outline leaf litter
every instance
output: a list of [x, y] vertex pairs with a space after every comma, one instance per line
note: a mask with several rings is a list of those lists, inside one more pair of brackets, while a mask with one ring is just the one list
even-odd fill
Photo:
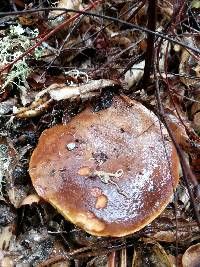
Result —
[[[2, 1], [0, 23], [0, 67], [1, 71], [0, 82], [0, 223], [0, 258], [1, 266], [107, 266], [196, 266], [200, 265], [199, 254], [199, 245], [200, 233], [197, 219], [193, 210], [195, 204], [198, 213], [200, 209], [200, 129], [199, 54], [192, 49], [199, 48], [199, 1], [194, 0], [187, 3], [175, 5], [175, 1], [157, 1], [157, 9], [156, 30], [191, 47], [191, 50], [158, 37], [154, 38], [154, 64], [157, 70], [156, 78], [151, 67], [147, 85], [142, 86], [148, 46], [146, 29], [149, 16], [146, 2], [113, 0], [105, 1], [33, 1], [28, 4], [22, 0]], [[116, 94], [124, 94], [139, 101], [160, 118], [160, 112], [155, 95], [155, 81], [159, 82], [159, 94], [170, 126], [182, 150], [183, 155], [195, 176], [195, 180], [190, 180], [188, 184], [184, 178], [184, 171], [180, 171], [180, 182], [174, 197], [161, 215], [143, 229], [133, 235], [122, 238], [105, 238], [92, 236], [65, 220], [56, 210], [37, 196], [32, 185], [28, 172], [29, 159], [43, 131], [59, 123], [66, 123], [83, 110], [90, 100], [95, 111], [111, 106], [112, 96]], [[133, 28], [129, 25], [99, 17], [69, 12], [65, 14], [64, 9], [86, 10], [123, 20], [126, 22], [142, 26], [144, 31]], [[188, 186], [192, 191], [193, 201], [188, 190]], [[63, 9], [53, 11], [55, 7]], [[30, 53], [25, 53], [34, 46]], [[49, 38], [44, 38], [50, 33]], [[59, 28], [63, 22], [63, 27]]]

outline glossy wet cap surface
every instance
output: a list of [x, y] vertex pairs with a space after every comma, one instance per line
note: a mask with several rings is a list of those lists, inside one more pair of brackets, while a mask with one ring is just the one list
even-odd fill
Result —
[[134, 232], [142, 228], [160, 214], [169, 202], [178, 181], [178, 159], [174, 148], [167, 134], [166, 129], [162, 127], [164, 143], [161, 134], [158, 118], [137, 101], [128, 102], [120, 97], [114, 97], [111, 108], [94, 113], [88, 108], [66, 125], [59, 125], [44, 131], [41, 136], [38, 145], [31, 156], [29, 170], [33, 184], [38, 194], [61, 212], [63, 216], [89, 233], [100, 236], [123, 236]]

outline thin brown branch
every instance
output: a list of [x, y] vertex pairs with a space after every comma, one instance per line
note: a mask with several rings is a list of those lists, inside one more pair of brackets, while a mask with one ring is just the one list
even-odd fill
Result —
[[[146, 87], [149, 81], [154, 57], [155, 43], [155, 35], [148, 33], [147, 36], [147, 47], [145, 57], [145, 63], [143, 79], [143, 84], [144, 88]], [[147, 14], [148, 18], [148, 22], [147, 27], [149, 30], [154, 31], [156, 30], [157, 14], [157, 0], [149, 0]]]
[[156, 86], [156, 98], [159, 111], [159, 115], [167, 130], [171, 139], [173, 142], [180, 160], [181, 168], [182, 166], [183, 177], [186, 184], [191, 201], [196, 219], [198, 224], [199, 229], [200, 227], [200, 217], [197, 205], [192, 191], [190, 185], [192, 183], [196, 186], [197, 184], [196, 179], [190, 168], [187, 163], [182, 150], [175, 137], [168, 123], [168, 116], [164, 111], [164, 109], [161, 100], [159, 90], [159, 85], [157, 75], [156, 66], [154, 66], [155, 88]]
[[[149, 33], [156, 36], [169, 41], [175, 44], [177, 44], [192, 51], [197, 54], [200, 55], [200, 49], [192, 46], [186, 43], [180, 41], [176, 39], [170, 37], [165, 34], [166, 33], [154, 31], [151, 30], [136, 24], [133, 24], [117, 18], [99, 14], [85, 11], [83, 10], [81, 11], [72, 9], [58, 8], [41, 8], [39, 9], [32, 9], [24, 11], [12, 12], [0, 12], [0, 18], [1, 16], [16, 15], [29, 13], [33, 13], [41, 11], [46, 11], [55, 10], [69, 12], [74, 12], [79, 14], [83, 14], [88, 16], [92, 16], [109, 20], [115, 22], [123, 24], [131, 28], [133, 28], [144, 32]], [[60, 26], [63, 24], [59, 25]]]
[[[67, 25], [76, 19], [81, 16], [82, 13], [80, 11], [73, 16], [68, 19], [62, 23], [60, 24], [52, 30], [42, 38], [33, 46], [28, 49], [28, 50], [18, 57], [12, 62], [3, 67], [0, 71], [2, 72], [6, 70], [11, 68], [15, 63], [22, 59], [26, 56], [30, 54], [39, 46], [45, 41], [51, 37], [53, 35], [62, 29]], [[95, 6], [100, 4], [102, 1], [103, 0], [98, 0], [89, 5], [82, 11], [83, 13], [91, 9]], [[17, 12], [12, 12], [15, 13]], [[1, 17], [1, 12], [0, 15]]]

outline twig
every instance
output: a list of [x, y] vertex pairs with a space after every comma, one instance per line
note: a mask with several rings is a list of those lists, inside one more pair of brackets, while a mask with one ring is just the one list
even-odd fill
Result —
[[[185, 43], [178, 40], [176, 40], [168, 36], [164, 33], [150, 30], [144, 27], [134, 24], [125, 21], [120, 19], [104, 15], [94, 13], [85, 11], [85, 9], [81, 11], [72, 9], [58, 8], [42, 8], [38, 9], [32, 9], [24, 11], [12, 12], [0, 12], [0, 16], [16, 15], [29, 13], [33, 13], [41, 11], [46, 11], [55, 10], [69, 12], [74, 12], [80, 14], [84, 14], [88, 16], [92, 16], [101, 18], [120, 23], [125, 25], [131, 28], [134, 28], [138, 30], [143, 31], [164, 39], [181, 46], [187, 48], [195, 53], [199, 54], [200, 56], [200, 49], [191, 46]], [[48, 35], [47, 40], [51, 35], [60, 30], [63, 26], [62, 27], [60, 26], [64, 24], [61, 24], [53, 30], [52, 29], [53, 33], [49, 36]], [[80, 17], [75, 15], [69, 19], [71, 21], [65, 21], [66, 25], [73, 20], [78, 17]], [[87, 11], [89, 8], [88, 6]], [[40, 41], [43, 42], [43, 41], [44, 40]], [[98, 2], [100, 1], [95, 1]]]
[[80, 17], [78, 21], [74, 25], [66, 37], [63, 41], [63, 42], [58, 49], [58, 52], [57, 50], [56, 54], [49, 64], [46, 69], [42, 74], [43, 75], [41, 75], [39, 80], [41, 80], [44, 76], [45, 75], [47, 70], [50, 69], [53, 64], [57, 58], [58, 57], [59, 57], [63, 49], [63, 48], [73, 32], [75, 31], [80, 24], [81, 21], [84, 15], [80, 15]]
[[[2, 72], [12, 67], [13, 65], [14, 64], [23, 58], [27, 55], [33, 52], [36, 48], [50, 37], [74, 20], [81, 16], [82, 13], [83, 15], [86, 11], [91, 9], [96, 5], [100, 4], [102, 1], [103, 0], [98, 0], [94, 2], [93, 3], [93, 4], [88, 5], [84, 10], [80, 12], [76, 12], [76, 14], [65, 21], [56, 27], [47, 34], [39, 41], [33, 46], [28, 49], [28, 50], [18, 57], [12, 62], [3, 67], [0, 71]], [[2, 14], [2, 12], [0, 12], [0, 17]], [[15, 13], [19, 13], [17, 12], [12, 12]]]
[[[148, 33], [147, 36], [147, 47], [145, 57], [145, 63], [143, 79], [143, 87], [145, 88], [149, 82], [152, 65], [154, 57], [155, 43], [155, 35]], [[147, 12], [148, 20], [147, 28], [153, 31], [157, 30], [156, 29], [157, 13], [157, 0], [149, 0], [148, 8]]]
[[168, 117], [166, 113], [164, 111], [159, 92], [159, 88], [157, 75], [156, 66], [154, 68], [155, 83], [156, 91], [156, 98], [159, 111], [159, 115], [164, 124], [175, 147], [180, 160], [180, 162], [182, 169], [183, 175], [190, 197], [195, 215], [197, 220], [198, 226], [200, 229], [200, 218], [199, 213], [194, 196], [190, 187], [190, 182], [191, 182], [195, 185], [197, 185], [197, 183], [196, 179], [188, 165], [183, 154], [183, 152], [180, 146], [177, 142], [175, 137], [168, 123]]

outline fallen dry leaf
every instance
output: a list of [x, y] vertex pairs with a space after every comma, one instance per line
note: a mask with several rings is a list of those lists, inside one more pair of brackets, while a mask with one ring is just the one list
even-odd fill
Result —
[[19, 206], [20, 207], [26, 205], [30, 205], [34, 203], [38, 203], [40, 201], [40, 197], [38, 195], [34, 194], [31, 194], [29, 195], [23, 199]]
[[143, 239], [144, 243], [139, 244], [141, 245], [136, 246], [134, 253], [132, 265], [132, 267], [142, 267], [146, 266], [167, 267], [172, 267], [171, 261], [168, 255], [163, 247], [158, 243], [150, 239]]

